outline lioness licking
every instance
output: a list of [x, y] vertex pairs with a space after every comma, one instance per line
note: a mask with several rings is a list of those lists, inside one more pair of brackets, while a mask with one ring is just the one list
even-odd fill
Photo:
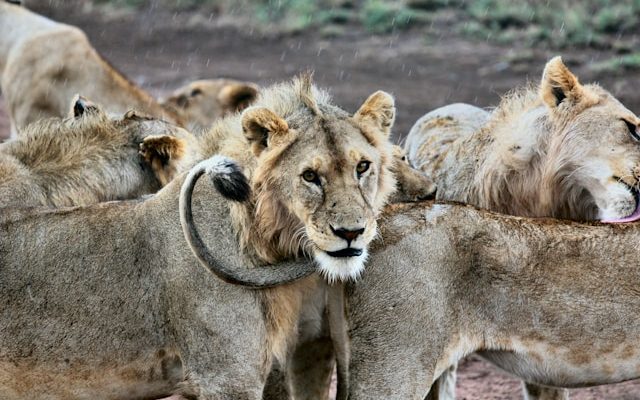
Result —
[[[437, 199], [460, 201], [508, 214], [541, 217], [548, 216], [577, 220], [599, 220], [615, 222], [628, 222], [640, 219], [640, 119], [603, 88], [594, 84], [582, 84], [557, 56], [548, 62], [539, 85], [517, 90], [505, 97], [492, 114], [471, 105], [455, 104], [432, 111], [420, 119], [411, 130], [405, 146], [411, 162], [433, 179], [438, 186]], [[568, 398], [567, 394], [553, 389], [525, 386], [527, 399]], [[440, 398], [454, 399], [454, 378], [445, 377], [450, 383], [440, 382]]]

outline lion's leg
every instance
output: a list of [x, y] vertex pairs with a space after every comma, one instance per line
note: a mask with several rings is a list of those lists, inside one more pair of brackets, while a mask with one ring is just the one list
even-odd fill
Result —
[[274, 364], [268, 376], [263, 392], [262, 399], [265, 400], [285, 400], [291, 398], [291, 391], [286, 378], [286, 375], [280, 365], [274, 362]]
[[547, 387], [525, 382], [523, 382], [523, 391], [525, 400], [568, 400], [569, 398], [568, 390], [566, 389]]
[[430, 391], [425, 400], [455, 400], [456, 396], [455, 389], [457, 377], [457, 366], [456, 364], [443, 372], [433, 384]]
[[287, 374], [293, 396], [296, 400], [317, 399], [321, 400], [328, 399], [331, 379], [335, 364], [334, 359], [333, 346], [329, 337], [324, 336], [311, 340], [307, 341], [297, 346], [290, 360], [287, 370]]

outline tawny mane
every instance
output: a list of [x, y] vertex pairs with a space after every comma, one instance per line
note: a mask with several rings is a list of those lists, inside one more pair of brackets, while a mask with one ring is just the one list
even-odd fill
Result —
[[[470, 195], [473, 203], [481, 207], [514, 215], [570, 217], [575, 216], [586, 216], [592, 214], [594, 205], [592, 200], [582, 188], [576, 187], [568, 177], [575, 166], [570, 163], [582, 149], [572, 147], [570, 141], [565, 140], [570, 131], [564, 130], [567, 122], [588, 107], [596, 105], [599, 97], [594, 94], [603, 90], [596, 85], [586, 85], [585, 89], [591, 91], [594, 95], [591, 101], [582, 103], [580, 108], [571, 110], [570, 114], [554, 115], [545, 108], [539, 95], [540, 87], [529, 85], [522, 88], [514, 90], [503, 97], [498, 107], [494, 110], [488, 123], [481, 128], [474, 140], [487, 145], [485, 157], [481, 157], [482, 164], [476, 174]], [[527, 118], [526, 124], [521, 122]]]
[[[300, 220], [291, 213], [281, 199], [268, 189], [271, 185], [273, 165], [278, 162], [285, 147], [278, 148], [261, 158], [259, 168], [256, 157], [250, 152], [250, 147], [242, 133], [241, 115], [237, 114], [225, 118], [217, 122], [208, 134], [200, 137], [204, 154], [228, 153], [240, 162], [246, 174], [251, 178], [252, 198], [250, 205], [234, 206], [234, 219], [242, 248], [261, 262], [274, 263], [282, 259], [300, 256], [306, 246], [304, 226]], [[267, 108], [284, 119], [303, 114], [308, 118], [322, 117], [323, 113], [320, 109], [333, 110], [337, 108], [331, 104], [329, 94], [312, 84], [312, 73], [304, 73], [290, 81], [277, 84], [262, 90], [253, 106]]]

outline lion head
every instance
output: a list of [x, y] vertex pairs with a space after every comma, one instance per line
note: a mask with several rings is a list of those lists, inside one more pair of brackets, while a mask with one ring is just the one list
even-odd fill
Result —
[[[245, 110], [241, 117], [242, 130], [257, 160], [251, 178], [254, 207], [251, 231], [255, 250], [264, 261], [273, 262], [305, 252], [315, 259], [323, 273], [331, 280], [357, 277], [362, 270], [367, 254], [367, 247], [376, 234], [376, 218], [394, 189], [395, 179], [390, 169], [393, 158], [389, 138], [395, 115], [394, 99], [384, 91], [372, 94], [355, 114], [351, 115], [328, 102], [328, 96], [311, 85], [310, 76], [303, 76], [287, 86], [276, 87], [263, 93], [260, 99], [269, 99]], [[294, 97], [288, 98], [285, 93], [291, 93]]]
[[[0, 152], [0, 192], [8, 194], [0, 196], [9, 203], [19, 195], [10, 195], [18, 188], [22, 189], [25, 197], [19, 205], [48, 205], [57, 206], [82, 205], [112, 200], [135, 198], [145, 194], [155, 192], [176, 174], [188, 169], [199, 156], [195, 138], [183, 129], [163, 121], [143, 116], [133, 111], [127, 112], [124, 116], [114, 117], [107, 115], [101, 107], [80, 96], [76, 96], [72, 102], [68, 118], [53, 118], [37, 121], [25, 127], [20, 136], [1, 145]], [[141, 145], [143, 155], [139, 154]]]
[[[498, 160], [502, 167], [488, 166], [495, 171], [480, 176], [487, 182], [484, 186], [487, 198], [497, 204], [504, 204], [507, 193], [528, 193], [521, 202], [534, 203], [521, 207], [513, 201], [514, 212], [519, 208], [531, 210], [527, 214], [551, 216], [582, 220], [622, 221], [627, 218], [640, 219], [638, 189], [640, 185], [640, 119], [603, 88], [594, 84], [583, 85], [565, 65], [559, 56], [547, 62], [538, 91], [529, 90], [509, 96], [494, 113], [493, 122], [483, 129], [493, 130], [497, 121], [504, 126], [495, 136], [500, 148]], [[540, 105], [519, 114], [514, 108], [536, 103]], [[508, 114], [517, 115], [517, 122], [503, 124]], [[496, 209], [492, 203], [483, 205]], [[489, 188], [489, 182], [499, 183]]]
[[187, 122], [187, 127], [193, 132], [198, 132], [209, 128], [215, 120], [229, 114], [244, 110], [256, 99], [258, 92], [258, 86], [252, 83], [226, 79], [211, 79], [194, 81], [176, 90], [167, 98], [161, 101], [161, 104], [174, 110]]

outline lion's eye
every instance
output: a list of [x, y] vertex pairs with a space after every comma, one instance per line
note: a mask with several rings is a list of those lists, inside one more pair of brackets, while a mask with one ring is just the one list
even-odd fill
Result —
[[320, 184], [319, 178], [316, 172], [315, 172], [311, 170], [305, 170], [302, 175], [302, 178], [306, 181], [311, 183]]
[[622, 121], [624, 121], [633, 139], [637, 141], [640, 141], [640, 134], [638, 133], [638, 129], [637, 125], [633, 124], [625, 119]]
[[194, 97], [199, 95], [202, 94], [202, 90], [198, 88], [194, 88], [196, 89], [193, 89], [191, 93], [191, 97]]
[[359, 177], [366, 172], [369, 168], [371, 163], [368, 161], [362, 161], [358, 163], [356, 167], [356, 171]]

